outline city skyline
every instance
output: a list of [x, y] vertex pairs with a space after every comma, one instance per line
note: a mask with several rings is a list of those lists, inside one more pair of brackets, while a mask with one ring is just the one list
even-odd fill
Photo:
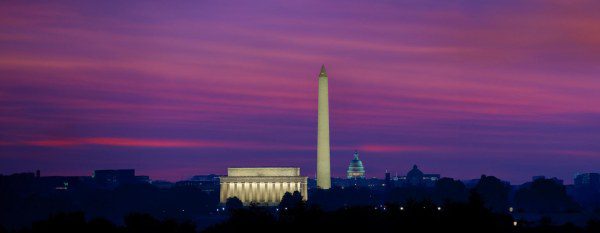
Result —
[[354, 2], [346, 4], [314, 2], [241, 2], [232, 3], [219, 2], [207, 4], [193, 2], [177, 6], [164, 3], [86, 3], [82, 2], [0, 3], [0, 127], [0, 174], [40, 170], [45, 175], [86, 175], [97, 169], [135, 168], [140, 174], [172, 181], [199, 174], [225, 174], [227, 167], [270, 166], [294, 166], [312, 179], [316, 171], [318, 70], [325, 63], [329, 77], [329, 106], [331, 138], [331, 169], [333, 177], [344, 177], [355, 148], [359, 151], [368, 176], [382, 178], [385, 170], [404, 174], [415, 164], [427, 171], [461, 179], [473, 179], [485, 174], [516, 183], [526, 182], [536, 175], [555, 176], [571, 184], [576, 173], [597, 172], [600, 164], [600, 79], [600, 32], [599, 3], [570, 4], [558, 1], [445, 3], [438, 2], [369, 4]]

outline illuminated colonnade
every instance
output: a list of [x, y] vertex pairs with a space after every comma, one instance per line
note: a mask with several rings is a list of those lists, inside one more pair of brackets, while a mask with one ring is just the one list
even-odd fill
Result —
[[299, 168], [228, 168], [228, 176], [221, 177], [220, 202], [224, 204], [229, 197], [236, 197], [242, 201], [246, 205], [252, 203], [256, 203], [262, 205], [277, 205], [286, 192], [292, 192], [299, 191], [305, 201], [307, 198], [307, 177], [300, 176]]

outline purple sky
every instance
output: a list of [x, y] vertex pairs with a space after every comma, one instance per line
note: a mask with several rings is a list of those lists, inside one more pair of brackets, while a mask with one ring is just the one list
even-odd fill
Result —
[[40, 2], [0, 1], [0, 173], [41, 170], [43, 175], [90, 175], [93, 169], [132, 168], [155, 179], [179, 180], [197, 174], [213, 173], [224, 174], [229, 166], [299, 166], [304, 175], [314, 177], [316, 164], [317, 77], [321, 64], [325, 64], [329, 73], [332, 157], [332, 170], [335, 176], [343, 176], [355, 149], [359, 150], [369, 176], [382, 177], [385, 169], [404, 174], [416, 163], [426, 172], [464, 179], [490, 174], [517, 183], [528, 181], [532, 175], [556, 176], [570, 183], [577, 172], [600, 172], [600, 1], [543, 1], [367, 1], [192, 1], [188, 2], [104, 1]]

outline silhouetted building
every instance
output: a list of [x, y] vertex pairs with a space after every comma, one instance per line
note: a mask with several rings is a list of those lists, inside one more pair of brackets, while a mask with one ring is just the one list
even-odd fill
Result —
[[22, 173], [16, 173], [9, 175], [1, 175], [0, 177], [1, 177], [8, 180], [8, 179], [16, 181], [27, 181], [34, 180], [36, 177], [35, 173], [31, 172], [26, 172]]
[[441, 178], [440, 174], [426, 174], [419, 170], [417, 166], [418, 165], [414, 165], [412, 169], [408, 172], [406, 176], [400, 177], [397, 179], [401, 185], [408, 186], [422, 186], [433, 187], [437, 181]]
[[584, 173], [576, 175], [574, 182], [573, 188], [570, 193], [579, 204], [585, 209], [592, 211], [596, 211], [600, 210], [600, 173]]
[[179, 181], [175, 183], [176, 188], [177, 187], [187, 187], [200, 189], [206, 192], [218, 191], [220, 180], [218, 175], [210, 174], [212, 175], [200, 175], [194, 176], [190, 179], [189, 180]]
[[299, 191], [305, 201], [307, 198], [307, 177], [300, 176], [300, 168], [278, 167], [266, 167], [264, 168], [228, 168], [228, 176], [220, 177], [220, 202], [224, 204], [228, 198], [235, 197], [241, 200], [244, 205], [248, 205], [254, 203], [265, 205], [278, 205], [286, 191], [291, 193]]
[[0, 192], [6, 190], [13, 189], [21, 191], [24, 190], [29, 190], [33, 188], [37, 184], [36, 180], [35, 173], [31, 172], [32, 173], [17, 173], [9, 175], [0, 175]]
[[137, 182], [134, 169], [121, 169], [117, 170], [95, 170], [92, 177], [99, 185], [106, 186], [117, 186], [121, 184], [129, 184]]
[[196, 182], [197, 187], [206, 192], [210, 192], [217, 191], [219, 190], [220, 182], [220, 175], [210, 174], [208, 175], [198, 175], [194, 176], [189, 180], [195, 182]]
[[40, 187], [47, 190], [51, 189], [58, 190], [72, 190], [70, 189], [81, 187], [82, 185], [91, 183], [91, 178], [88, 176], [47, 176], [38, 178]]
[[358, 158], [359, 154], [358, 151], [355, 151], [353, 160], [351, 161], [347, 171], [347, 178], [350, 179], [364, 179], [365, 177], [365, 170], [363, 166], [362, 161]]
[[181, 187], [196, 188], [200, 189], [202, 182], [198, 181], [186, 180], [182, 180], [184, 181], [177, 181], [175, 184], [176, 187]]
[[367, 178], [366, 180], [365, 178], [366, 184], [370, 189], [375, 190], [380, 190], [380, 191], [384, 189], [385, 187], [385, 180], [376, 178]]
[[190, 180], [196, 181], [207, 182], [207, 183], [210, 182], [217, 184], [219, 184], [220, 179], [219, 177], [221, 176], [213, 174], [208, 174], [210, 175], [199, 175], [193, 176]]
[[47, 193], [49, 192], [71, 190], [82, 186], [83, 185], [91, 185], [91, 177], [85, 176], [49, 176], [41, 177], [39, 169], [35, 172], [27, 173], [18, 173], [6, 176], [0, 175], [0, 191], [4, 188], [7, 189], [20, 190], [26, 193], [33, 192]]
[[391, 176], [390, 171], [389, 173], [386, 169], [384, 183], [386, 189], [390, 189], [394, 187]]
[[135, 176], [135, 179], [136, 183], [141, 183], [146, 184], [150, 183], [150, 177], [148, 176]]
[[577, 174], [574, 180], [574, 185], [577, 187], [589, 187], [597, 189], [600, 189], [600, 174], [598, 173], [585, 173], [581, 174]]
[[168, 181], [160, 180], [155, 180], [150, 183], [160, 189], [169, 189], [173, 187], [174, 185], [174, 183]]

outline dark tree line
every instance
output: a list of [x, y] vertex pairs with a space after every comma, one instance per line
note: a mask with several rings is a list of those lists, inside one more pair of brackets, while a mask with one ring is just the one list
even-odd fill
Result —
[[[350, 206], [359, 206], [383, 204], [394, 204], [401, 205], [410, 201], [429, 201], [438, 205], [450, 202], [466, 203], [471, 192], [477, 193], [481, 198], [486, 208], [499, 213], [508, 212], [510, 208], [516, 212], [539, 213], [571, 213], [581, 211], [582, 207], [567, 194], [565, 186], [550, 179], [538, 179], [521, 187], [513, 193], [515, 197], [511, 197], [512, 189], [508, 184], [493, 176], [484, 175], [475, 186], [470, 189], [465, 186], [461, 181], [450, 178], [440, 178], [433, 187], [417, 186], [391, 187], [382, 192], [365, 187], [355, 186], [343, 188], [335, 187], [328, 191], [320, 190], [314, 190], [309, 193], [309, 205], [318, 205], [325, 210], [334, 210]], [[594, 198], [600, 199], [600, 196]]]
[[[386, 231], [399, 228], [408, 229], [424, 228], [433, 231], [438, 226], [454, 229], [483, 230], [489, 232], [493, 229], [527, 232], [545, 232], [536, 230], [551, 229], [557, 232], [586, 232], [572, 225], [552, 226], [549, 220], [540, 222], [538, 227], [524, 222], [515, 227], [509, 216], [509, 206], [514, 208], [515, 212], [540, 213], [553, 213], [576, 212], [582, 209], [566, 192], [564, 185], [548, 179], [539, 179], [521, 187], [511, 196], [511, 187], [494, 176], [482, 176], [477, 185], [469, 189], [461, 181], [443, 177], [432, 187], [412, 186], [387, 188], [383, 191], [360, 186], [344, 187], [335, 187], [329, 190], [309, 189], [309, 200], [304, 202], [300, 193], [285, 193], [279, 206], [271, 208], [245, 207], [239, 199], [233, 197], [224, 205], [231, 217], [226, 223], [210, 228], [211, 232], [227, 232], [240, 226], [261, 227], [280, 229], [289, 227], [301, 229], [305, 226], [331, 225], [344, 230], [361, 229], [355, 224], [363, 222], [371, 229], [381, 227]], [[176, 232], [193, 227], [184, 221], [210, 214], [218, 207], [218, 197], [215, 193], [209, 194], [195, 188], [181, 187], [163, 190], [149, 185], [126, 185], [113, 190], [93, 189], [79, 189], [66, 192], [53, 192], [47, 193], [29, 192], [27, 188], [12, 193], [9, 188], [0, 190], [0, 214], [2, 225], [18, 223], [22, 226], [32, 226], [22, 232], [42, 232], [46, 229], [57, 229], [63, 227], [105, 229], [100, 232]], [[55, 214], [60, 213], [86, 212], [87, 219], [93, 220], [86, 221], [82, 214]], [[588, 228], [597, 230], [597, 222], [592, 222]], [[31, 221], [49, 218], [53, 217], [31, 225]], [[465, 222], [476, 222], [476, 226], [467, 226]], [[152, 226], [151, 229], [142, 229], [143, 226]], [[323, 219], [330, 220], [334, 224], [326, 223]], [[349, 229], [343, 223], [352, 225]], [[6, 230], [0, 226], [0, 232]], [[200, 226], [204, 223], [196, 221]]]
[[54, 233], [58, 232], [67, 233], [168, 233], [196, 233], [196, 228], [193, 223], [186, 221], [179, 221], [171, 219], [163, 220], [159, 220], [148, 214], [129, 214], [124, 219], [124, 224], [119, 226], [110, 221], [103, 218], [94, 218], [88, 221], [85, 217], [84, 213], [80, 212], [72, 212], [70, 213], [63, 213], [51, 215], [47, 220], [37, 221], [33, 223], [31, 227], [19, 230], [18, 233]]
[[146, 213], [159, 218], [189, 219], [198, 215], [206, 215], [215, 210], [218, 204], [218, 193], [207, 193], [199, 189], [191, 187], [176, 187], [169, 189], [160, 189], [149, 184], [122, 185], [113, 190], [80, 188], [75, 190], [43, 192], [30, 192], [26, 190], [15, 192], [10, 189], [0, 189], [0, 225], [11, 228], [30, 225], [32, 221], [43, 219], [54, 213], [69, 212], [85, 212], [88, 217], [101, 217], [120, 224], [123, 220], [123, 216], [133, 212]]
[[364, 187], [356, 186], [343, 188], [341, 187], [335, 187], [329, 190], [315, 190], [309, 194], [308, 205], [317, 205], [326, 210], [334, 210], [350, 206], [362, 206], [384, 204], [393, 204], [400, 205], [412, 201], [422, 202], [427, 201], [440, 205], [449, 202], [466, 203], [471, 191], [478, 194], [487, 208], [497, 212], [504, 212], [508, 211], [509, 205], [509, 200], [510, 186], [497, 178], [492, 176], [482, 176], [478, 184], [471, 190], [466, 187], [461, 181], [450, 178], [443, 178], [437, 181], [435, 186], [431, 188], [423, 186], [415, 186], [395, 187], [386, 189], [383, 193]]
[[[482, 197], [473, 191], [469, 195], [466, 202], [448, 202], [444, 205], [440, 206], [430, 201], [409, 201], [400, 206], [395, 204], [371, 206], [353, 206], [341, 208], [333, 211], [325, 211], [316, 205], [308, 205], [292, 194], [287, 194], [278, 209], [253, 206], [234, 209], [230, 210], [231, 217], [225, 222], [206, 229], [204, 232], [214, 233], [229, 232], [315, 232], [427, 232], [522, 232], [527, 233], [531, 232], [582, 233], [598, 232], [600, 228], [600, 222], [591, 222], [585, 227], [578, 227], [572, 224], [556, 226], [545, 224], [540, 225], [517, 221], [507, 214], [495, 212], [487, 208]], [[233, 197], [230, 202], [237, 202]]]
[[[211, 233], [248, 231], [249, 232], [309, 232], [313, 231], [326, 232], [408, 232], [521, 232], [525, 233], [546, 232], [592, 233], [600, 231], [600, 221], [590, 221], [586, 227], [578, 227], [572, 224], [555, 226], [545, 222], [534, 224], [514, 220], [510, 215], [493, 211], [487, 207], [483, 198], [475, 191], [471, 191], [466, 202], [447, 202], [443, 205], [436, 204], [431, 201], [408, 201], [400, 205], [395, 204], [355, 206], [348, 206], [332, 211], [325, 211], [318, 206], [305, 203], [298, 192], [285, 194], [279, 206], [275, 207], [262, 207], [255, 205], [244, 207], [238, 198], [230, 198], [226, 204], [230, 219], [202, 231]], [[187, 233], [198, 232], [193, 222], [169, 219], [160, 220], [148, 214], [129, 214], [124, 219], [123, 224], [116, 225], [112, 222], [102, 218], [86, 219], [82, 212], [51, 215], [49, 219], [35, 222], [32, 226], [18, 231], [22, 233], [78, 232], [105, 233]]]
[[519, 211], [544, 213], [561, 212], [574, 212], [578, 210], [579, 206], [567, 194], [565, 187], [549, 179], [538, 179], [533, 182], [527, 187], [518, 190], [514, 198], [515, 205]]

